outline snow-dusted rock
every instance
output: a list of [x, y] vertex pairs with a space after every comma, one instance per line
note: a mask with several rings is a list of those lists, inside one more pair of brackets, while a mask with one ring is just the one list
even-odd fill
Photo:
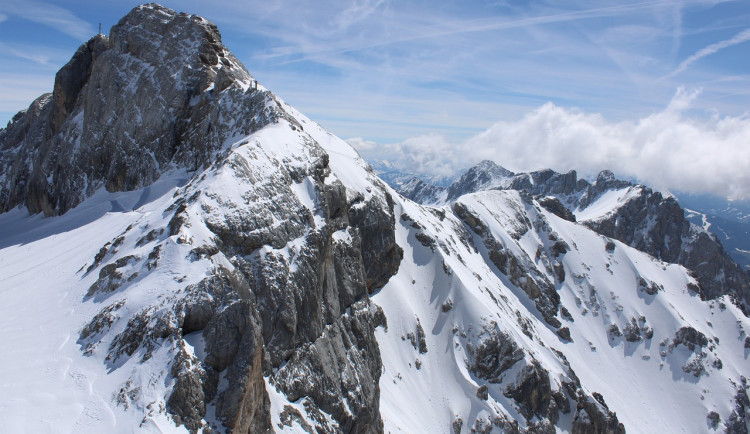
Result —
[[178, 167], [196, 170], [213, 161], [213, 154], [234, 137], [247, 135], [283, 115], [272, 95], [253, 86], [254, 80], [236, 58], [223, 46], [216, 25], [194, 15], [179, 14], [155, 4], [137, 7], [113, 27], [109, 37], [98, 35], [80, 47], [69, 63], [58, 72], [52, 95], [41, 96], [28, 110], [17, 115], [5, 130], [0, 131], [0, 210], [6, 211], [20, 205], [27, 207], [31, 213], [63, 214], [102, 187], [112, 192], [148, 186], [168, 169]]
[[529, 173], [515, 174], [489, 161], [484, 161], [466, 172], [448, 188], [439, 188], [414, 179], [398, 189], [403, 195], [422, 204], [439, 205], [455, 202], [463, 195], [479, 191], [498, 189], [517, 190], [533, 195], [547, 210], [566, 220], [578, 221], [603, 235], [618, 240], [667, 262], [682, 264], [693, 272], [698, 284], [697, 290], [703, 298], [714, 299], [728, 294], [746, 313], [750, 312], [750, 275], [734, 262], [716, 238], [704, 229], [689, 222], [674, 196], [665, 196], [647, 187], [617, 179], [611, 171], [603, 170], [593, 183], [577, 178], [576, 171], [560, 174], [548, 169]]
[[[388, 188], [348, 144], [333, 136], [258, 84], [223, 46], [215, 26], [200, 18], [153, 5], [137, 7], [114, 27], [109, 38], [98, 36], [83, 46], [58, 76], [55, 94], [41, 97], [0, 133], [0, 309], [0, 344], [15, 351], [0, 353], [0, 396], [9, 397], [0, 410], [7, 431], [56, 431], [265, 432], [603, 432], [692, 431], [696, 426], [739, 431], [747, 423], [748, 319], [724, 293], [695, 290], [701, 277], [647, 249], [660, 244], [672, 253], [671, 234], [682, 227], [669, 200], [603, 173], [594, 184], [548, 170], [518, 175], [485, 162], [452, 189], [428, 191], [437, 207], [418, 205]], [[632, 231], [605, 236], [594, 230], [618, 213], [632, 217]], [[644, 216], [619, 210], [640, 199], [648, 205]], [[659, 214], [665, 224], [639, 226]], [[646, 253], [630, 246], [644, 240]]]

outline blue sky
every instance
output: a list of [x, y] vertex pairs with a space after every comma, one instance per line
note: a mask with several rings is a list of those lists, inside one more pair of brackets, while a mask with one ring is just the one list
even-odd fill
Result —
[[[489, 157], [516, 170], [529, 170], [545, 164], [559, 170], [575, 168], [586, 174], [606, 165], [665, 188], [696, 190], [702, 181], [680, 182], [680, 165], [670, 179], [662, 179], [650, 172], [662, 170], [658, 164], [676, 146], [692, 160], [711, 159], [707, 168], [699, 164], [694, 170], [734, 179], [712, 189], [733, 189], [729, 196], [746, 196], [750, 182], [739, 175], [750, 163], [748, 115], [750, 111], [750, 1], [436, 1], [406, 0], [213, 2], [189, 1], [163, 1], [164, 6], [204, 16], [218, 25], [225, 43], [259, 81], [325, 127], [356, 145], [366, 155], [394, 159], [404, 167], [427, 172], [451, 172], [479, 158], [461, 158], [468, 153]], [[0, 4], [0, 123], [5, 124], [16, 111], [24, 108], [41, 93], [51, 91], [55, 73], [82, 42], [95, 34], [100, 21], [105, 32], [139, 2], [74, 0], [51, 3], [32, 0], [3, 0]], [[576, 142], [596, 142], [600, 155], [592, 159], [590, 150], [577, 152]], [[664, 129], [674, 129], [671, 140], [689, 140], [688, 145], [663, 141]], [[429, 155], [418, 161], [403, 155], [425, 148]], [[729, 154], [728, 161], [712, 161], [711, 150]], [[547, 146], [563, 147], [562, 162]], [[614, 152], [623, 146], [632, 148], [629, 157]], [[526, 147], [529, 130], [537, 141]], [[558, 128], [541, 134], [550, 124]], [[695, 142], [696, 133], [704, 142]]]

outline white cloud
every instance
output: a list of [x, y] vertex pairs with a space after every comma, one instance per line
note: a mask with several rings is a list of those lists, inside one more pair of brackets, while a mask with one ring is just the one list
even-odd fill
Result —
[[79, 18], [67, 9], [61, 7], [51, 3], [27, 0], [23, 1], [9, 0], [0, 5], [0, 11], [6, 14], [17, 15], [25, 19], [48, 26], [68, 35], [80, 40], [87, 40], [95, 35], [95, 29], [91, 24]]
[[26, 52], [14, 49], [11, 49], [10, 52], [14, 55], [22, 59], [29, 60], [42, 65], [47, 65], [49, 61], [49, 56], [42, 54], [36, 54], [33, 52]]
[[356, 149], [362, 152], [370, 152], [375, 151], [381, 146], [374, 141], [366, 140], [360, 137], [355, 137], [353, 138], [346, 139], [346, 142]]
[[[377, 151], [377, 158], [389, 157], [399, 169], [412, 173], [437, 174], [455, 173], [484, 159], [490, 159], [514, 171], [526, 171], [549, 168], [559, 171], [577, 170], [581, 176], [592, 176], [604, 169], [610, 169], [622, 177], [633, 177], [658, 189], [718, 194], [733, 199], [749, 199], [750, 191], [750, 119], [747, 115], [734, 117], [691, 118], [686, 113], [697, 98], [697, 93], [678, 90], [670, 104], [661, 111], [634, 121], [612, 122], [599, 115], [564, 108], [548, 103], [529, 113], [517, 122], [497, 122], [484, 132], [459, 143], [453, 143], [440, 136], [419, 136], [397, 144], [388, 145]], [[362, 149], [363, 156], [370, 157], [374, 152]]]
[[[711, 61], [694, 64], [687, 75], [664, 79], [682, 59], [675, 60], [683, 34], [702, 41], [709, 33], [699, 18], [712, 14], [713, 0], [600, 2], [514, 2], [502, 5], [479, 1], [435, 3], [424, 0], [401, 2], [375, 0], [262, 2], [249, 8], [243, 3], [222, 0], [209, 4], [192, 0], [190, 6], [181, 3], [179, 8], [202, 14], [220, 25], [226, 43], [261, 82], [341, 137], [364, 137], [384, 144], [431, 132], [442, 133], [455, 140], [478, 132], [496, 120], [516, 118], [548, 101], [564, 107], [574, 106], [615, 119], [641, 117], [662, 107], [671, 97], [677, 84], [705, 88], [701, 103], [731, 115], [747, 109], [744, 83], [717, 83], [724, 73], [742, 74], [741, 61], [727, 71], [709, 67]], [[726, 28], [745, 29], [741, 16], [733, 16]], [[249, 44], [246, 33], [253, 35]]]

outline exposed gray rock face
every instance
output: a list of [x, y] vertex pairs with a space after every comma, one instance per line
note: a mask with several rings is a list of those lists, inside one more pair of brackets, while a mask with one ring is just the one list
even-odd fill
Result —
[[617, 179], [611, 171], [603, 170], [593, 183], [578, 178], [575, 170], [562, 175], [549, 169], [529, 173], [515, 174], [489, 161], [484, 161], [468, 171], [447, 189], [442, 189], [417, 181], [405, 185], [398, 191], [411, 199], [424, 204], [438, 204], [451, 203], [464, 194], [485, 190], [518, 190], [537, 197], [537, 201], [552, 213], [571, 221], [576, 220], [571, 210], [584, 209], [608, 191], [631, 188], [632, 192], [626, 201], [604, 217], [581, 222], [603, 235], [623, 242], [666, 262], [681, 264], [692, 271], [698, 283], [701, 297], [713, 300], [727, 293], [746, 314], [750, 314], [750, 276], [734, 262], [717, 239], [706, 231], [690, 223], [685, 217], [684, 211], [673, 197], [667, 197], [646, 187], [634, 185], [629, 182]]
[[515, 385], [508, 388], [505, 392], [505, 396], [512, 398], [518, 403], [521, 413], [528, 421], [536, 417], [552, 419], [553, 423], [557, 420], [557, 407], [553, 400], [548, 373], [537, 362], [533, 362], [526, 365], [521, 373], [521, 380]]
[[515, 175], [506, 169], [488, 160], [484, 160], [477, 165], [471, 168], [447, 189], [447, 196], [448, 200], [454, 200], [461, 196], [467, 192], [478, 191], [486, 186], [496, 184], [505, 180]]
[[[680, 253], [680, 234], [690, 231], [690, 224], [684, 219], [682, 210], [673, 198], [665, 198], [658, 192], [652, 193], [649, 189], [617, 209], [616, 213], [607, 216], [600, 220], [586, 223], [586, 225], [605, 235], [619, 240], [631, 246], [669, 262], [676, 262]], [[652, 224], [653, 228], [648, 231], [647, 224]]]
[[[590, 191], [592, 186], [588, 184], [585, 180], [578, 180], [576, 171], [571, 171], [565, 174], [560, 174], [549, 169], [528, 173], [516, 175], [508, 185], [510, 189], [525, 191], [533, 195], [554, 196], [565, 198], [569, 196], [578, 194], [583, 191]], [[568, 200], [563, 200], [563, 202], [571, 202]]]
[[[252, 78], [238, 60], [222, 45], [220, 35], [215, 25], [195, 15], [179, 14], [155, 4], [137, 7], [113, 27], [109, 37], [98, 35], [80, 47], [69, 63], [57, 73], [53, 94], [40, 97], [27, 110], [16, 115], [6, 129], [0, 130], [0, 213], [22, 204], [32, 213], [63, 214], [102, 187], [110, 191], [130, 190], [150, 184], [166, 170], [173, 167], [196, 169], [208, 163], [227, 138], [235, 134], [245, 135], [284, 115], [269, 92], [252, 89]], [[235, 112], [231, 124], [221, 112], [217, 101], [230, 102]]]
[[549, 211], [558, 216], [569, 221], [575, 222], [576, 218], [574, 214], [569, 210], [556, 198], [552, 196], [546, 196], [538, 199], [539, 204]]
[[[190, 209], [211, 210], [222, 203], [222, 211], [199, 217], [215, 236], [214, 245], [202, 246], [199, 251], [217, 252], [232, 260], [240, 293], [253, 301], [258, 321], [252, 324], [259, 334], [268, 360], [262, 374], [291, 401], [304, 401], [309, 414], [320, 414], [318, 429], [325, 431], [366, 432], [381, 431], [378, 382], [382, 369], [379, 350], [374, 335], [375, 328], [384, 324], [381, 310], [369, 301], [369, 292], [385, 284], [398, 267], [402, 251], [395, 243], [395, 219], [386, 193], [366, 199], [358, 195], [348, 200], [346, 189], [340, 182], [326, 183], [330, 173], [327, 156], [315, 142], [309, 142], [307, 163], [289, 168], [277, 161], [273, 175], [260, 179], [249, 173], [240, 158], [229, 158], [215, 170], [230, 169], [239, 181], [254, 186], [247, 192], [260, 195], [243, 204], [228, 203], [220, 191], [204, 191], [192, 205], [190, 199], [175, 208], [175, 217], [184, 214], [175, 230], [178, 234], [183, 226], [200, 224]], [[299, 182], [311, 182], [317, 201], [315, 209], [309, 210], [302, 205], [290, 187]], [[246, 402], [247, 393], [240, 391], [225, 395], [229, 403]], [[202, 324], [206, 309], [198, 305], [190, 322]], [[296, 244], [294, 257], [286, 257], [275, 252], [291, 244]], [[218, 358], [214, 369], [219, 373], [231, 358], [231, 353]], [[275, 207], [269, 208], [264, 200], [265, 194], [274, 199]], [[322, 413], [330, 415], [336, 425], [330, 427]], [[226, 415], [225, 426], [236, 426], [236, 422]], [[209, 338], [210, 322], [202, 334], [208, 343]], [[218, 411], [223, 404], [221, 390], [216, 403]], [[334, 236], [334, 231], [349, 239], [345, 241]], [[243, 378], [237, 382], [247, 384], [253, 377]], [[261, 407], [254, 414], [268, 414]], [[241, 360], [253, 360], [248, 352]], [[216, 348], [233, 348], [223, 343]], [[193, 197], [189, 189], [184, 196]], [[313, 214], [324, 223], [318, 224]], [[230, 416], [235, 407], [229, 407]]]
[[749, 432], [748, 425], [748, 421], [750, 421], [750, 398], [747, 393], [748, 387], [748, 383], [746, 378], [743, 375], [740, 379], [739, 384], [735, 384], [737, 391], [734, 400], [734, 408], [729, 418], [725, 423], [726, 432], [733, 434], [745, 434]]
[[674, 345], [679, 345], [681, 344], [687, 347], [692, 351], [697, 347], [703, 347], [708, 344], [708, 340], [704, 334], [691, 327], [681, 327], [675, 334], [673, 341]]
[[[539, 272], [534, 265], [533, 259], [524, 254], [518, 255], [512, 253], [504, 243], [493, 236], [479, 217], [475, 215], [461, 202], [456, 202], [453, 206], [454, 214], [482, 239], [487, 251], [489, 259], [497, 268], [499, 272], [505, 275], [515, 285], [523, 290], [534, 302], [545, 321], [554, 327], [560, 327], [560, 321], [556, 318], [560, 303], [560, 298], [552, 281], [545, 275]], [[514, 236], [518, 241], [528, 230], [541, 229], [531, 223], [524, 210], [519, 209], [517, 213], [517, 231]]]
[[427, 204], [452, 202], [465, 194], [484, 190], [501, 189], [521, 190], [533, 195], [554, 196], [560, 198], [565, 205], [569, 206], [573, 204], [573, 197], [577, 200], [582, 195], [592, 199], [596, 197], [602, 192], [606, 190], [602, 184], [595, 188], [585, 180], [579, 180], [575, 171], [564, 174], [560, 174], [548, 169], [529, 173], [516, 174], [488, 160], [484, 160], [470, 169], [447, 188], [437, 187], [426, 183], [416, 178], [398, 188], [399, 193], [417, 202]]
[[626, 188], [632, 186], [631, 182], [617, 179], [611, 171], [607, 170], [603, 170], [598, 174], [594, 183], [590, 184], [584, 180], [579, 180], [578, 183], [579, 186], [578, 191], [585, 190], [583, 194], [580, 198], [580, 204], [581, 208], [584, 208], [595, 201], [603, 193], [609, 190], [614, 190]]
[[[54, 95], [40, 98], [0, 133], [2, 155], [0, 205], [3, 211], [18, 205], [50, 215], [64, 213], [102, 186], [113, 192], [147, 186], [170, 168], [200, 169], [164, 211], [166, 226], [125, 234], [105, 245], [86, 270], [99, 276], [84, 299], [110, 303], [81, 330], [78, 342], [87, 354], [104, 350], [109, 369], [117, 369], [134, 356], [142, 363], [166, 351], [170, 358], [166, 408], [175, 422], [193, 432], [210, 429], [260, 433], [272, 430], [267, 382], [290, 400], [304, 403], [306, 426], [319, 432], [382, 433], [379, 383], [383, 368], [374, 328], [386, 325], [382, 310], [370, 302], [369, 294], [386, 284], [398, 270], [404, 251], [396, 244], [394, 204], [385, 187], [378, 180], [367, 198], [332, 179], [328, 155], [270, 92], [256, 89], [249, 73], [224, 47], [216, 27], [203, 19], [151, 4], [137, 7], [114, 27], [109, 38], [98, 36], [83, 46], [57, 76]], [[203, 280], [131, 313], [125, 300], [109, 301], [135, 281], [161, 269], [161, 257], [189, 245], [188, 261], [212, 260], [213, 268]], [[226, 138], [246, 136], [274, 122], [295, 130], [301, 141], [299, 154], [282, 160], [258, 148], [241, 155], [225, 148]], [[204, 182], [207, 176], [230, 175], [241, 192], [241, 200]], [[131, 379], [118, 396], [120, 405], [127, 406], [139, 399], [138, 379]], [[151, 252], [143, 257], [117, 257], [117, 246], [128, 243]], [[303, 186], [315, 204], [302, 203], [296, 186]], [[300, 410], [286, 411], [281, 423], [293, 423]], [[194, 241], [195, 231], [210, 234], [204, 241]], [[188, 349], [202, 341], [202, 351]], [[420, 349], [425, 338], [420, 326]]]
[[356, 198], [349, 208], [349, 220], [352, 226], [358, 228], [364, 245], [369, 247], [362, 252], [366, 266], [365, 270], [367, 290], [371, 293], [385, 285], [390, 277], [395, 274], [403, 257], [403, 249], [395, 243], [395, 218], [393, 212], [393, 199], [381, 184], [383, 189], [387, 207], [384, 208], [382, 203], [369, 201], [360, 206], [354, 206], [360, 203], [360, 199]]
[[593, 397], [579, 396], [577, 407], [572, 426], [572, 433], [579, 434], [624, 434], [625, 430], [623, 426], [618, 420], [615, 414], [610, 411], [600, 394], [594, 392]]
[[425, 182], [420, 179], [415, 177], [400, 186], [398, 190], [401, 195], [422, 204], [430, 204], [438, 202], [440, 198], [445, 192], [446, 188], [432, 185]]
[[714, 429], [718, 428], [719, 423], [721, 419], [720, 415], [714, 411], [710, 411], [707, 415], [707, 422], [710, 428]]
[[524, 353], [512, 339], [507, 334], [493, 330], [486, 330], [478, 344], [468, 346], [469, 354], [469, 360], [468, 369], [475, 375], [492, 383], [502, 382], [502, 374], [509, 369], [517, 362], [523, 359]]
[[621, 241], [664, 261], [683, 265], [692, 271], [699, 285], [702, 298], [713, 299], [728, 294], [747, 315], [750, 311], [750, 277], [730, 257], [716, 238], [698, 227], [690, 224], [684, 215], [684, 211], [673, 197], [664, 197], [659, 193], [642, 186], [637, 193], [613, 213], [599, 220], [584, 222], [587, 226], [604, 235]]
[[[269, 400], [265, 387], [262, 368], [265, 356], [257, 310], [252, 300], [242, 296], [244, 292], [235, 279], [221, 273], [205, 279], [198, 284], [187, 287], [176, 302], [168, 300], [162, 305], [145, 307], [129, 320], [123, 331], [117, 335], [109, 346], [107, 359], [114, 370], [127, 358], [140, 354], [142, 361], [148, 360], [159, 347], [172, 347], [174, 355], [170, 370], [174, 383], [171, 393], [166, 402], [167, 408], [178, 425], [185, 425], [192, 433], [208, 427], [204, 419], [208, 405], [213, 402], [217, 420], [227, 427], [242, 432], [264, 432], [270, 428]], [[113, 314], [125, 304], [121, 300], [106, 308], [85, 327], [80, 335], [79, 342], [91, 351], [101, 343], [103, 331], [111, 326]], [[202, 361], [186, 350], [185, 336], [194, 332], [201, 332], [205, 341], [205, 357]], [[225, 375], [227, 386], [219, 390], [219, 375]]]
[[525, 353], [514, 340], [511, 334], [498, 330], [496, 322], [489, 322], [475, 337], [474, 342], [467, 345], [467, 368], [476, 378], [487, 381], [479, 387], [476, 393], [480, 399], [488, 399], [490, 387], [501, 387], [503, 396], [512, 400], [526, 423], [526, 429], [519, 428], [518, 422], [497, 417], [478, 428], [478, 432], [490, 432], [493, 426], [500, 428], [505, 432], [555, 432], [555, 426], [560, 420], [561, 415], [567, 415], [576, 410], [572, 426], [574, 432], [611, 433], [625, 433], [624, 428], [614, 413], [610, 412], [601, 395], [597, 393], [590, 394], [584, 391], [577, 376], [561, 352], [553, 350], [552, 355], [560, 361], [564, 371], [564, 376], [552, 379], [549, 372], [533, 355]]

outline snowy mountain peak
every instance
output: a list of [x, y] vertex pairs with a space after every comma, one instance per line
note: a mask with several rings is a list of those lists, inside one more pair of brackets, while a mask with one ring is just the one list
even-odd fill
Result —
[[731, 295], [743, 311], [750, 312], [750, 276], [732, 260], [721, 244], [703, 228], [690, 223], [674, 197], [670, 195], [665, 196], [647, 187], [619, 179], [609, 170], [602, 170], [593, 183], [578, 178], [575, 171], [562, 174], [549, 169], [512, 175], [490, 162], [483, 162], [469, 170], [445, 190], [423, 183], [414, 182], [399, 189], [401, 194], [422, 204], [433, 205], [452, 204], [464, 195], [487, 190], [517, 190], [533, 196], [551, 212], [568, 220], [576, 220], [603, 235], [616, 239], [667, 262], [681, 264], [692, 270], [699, 283], [702, 297], [714, 298], [727, 294]]
[[[163, 172], [176, 168], [196, 169], [209, 163], [230, 137], [248, 134], [285, 115], [272, 95], [260, 88], [238, 60], [223, 46], [216, 26], [202, 18], [152, 4], [137, 7], [112, 28], [109, 39], [99, 34], [80, 47], [71, 60], [57, 73], [53, 95], [36, 100], [30, 109], [16, 116], [6, 129], [0, 130], [0, 212], [23, 204], [31, 213], [63, 214], [102, 187], [110, 191], [130, 190], [152, 184]], [[239, 114], [230, 119], [222, 115], [222, 108]]]
[[59, 73], [54, 94], [39, 97], [0, 134], [0, 330], [0, 347], [14, 349], [0, 354], [0, 396], [12, 397], [0, 410], [7, 431], [123, 432], [427, 432], [608, 433], [697, 430], [739, 432], [748, 426], [747, 360], [749, 348], [748, 287], [711, 236], [686, 222], [675, 199], [603, 175], [595, 184], [549, 170], [518, 175], [485, 161], [445, 190], [414, 180], [406, 186], [433, 198], [435, 206], [424, 206], [401, 196], [378, 179], [354, 149], [257, 84], [222, 44], [216, 27], [201, 18], [153, 5], [139, 6], [115, 26], [109, 38], [97, 36], [82, 47]]
[[[172, 63], [173, 72], [187, 72], [189, 67], [201, 71], [186, 84], [196, 86], [203, 91], [213, 82], [221, 90], [232, 81], [246, 82], [251, 78], [244, 67], [223, 45], [219, 31], [216, 25], [199, 16], [176, 12], [157, 4], [152, 3], [136, 7], [113, 27], [110, 34], [111, 46], [115, 50], [129, 54], [153, 66], [158, 66], [161, 62]], [[212, 81], [202, 82], [198, 79], [211, 80], [223, 68], [227, 76], [219, 83]]]
[[608, 183], [613, 182], [616, 178], [613, 172], [609, 170], [603, 170], [597, 175], [596, 182], [597, 183]]
[[497, 177], [509, 177], [515, 174], [494, 162], [490, 160], [482, 160], [482, 161], [470, 169], [470, 171], [482, 172], [495, 175]]

